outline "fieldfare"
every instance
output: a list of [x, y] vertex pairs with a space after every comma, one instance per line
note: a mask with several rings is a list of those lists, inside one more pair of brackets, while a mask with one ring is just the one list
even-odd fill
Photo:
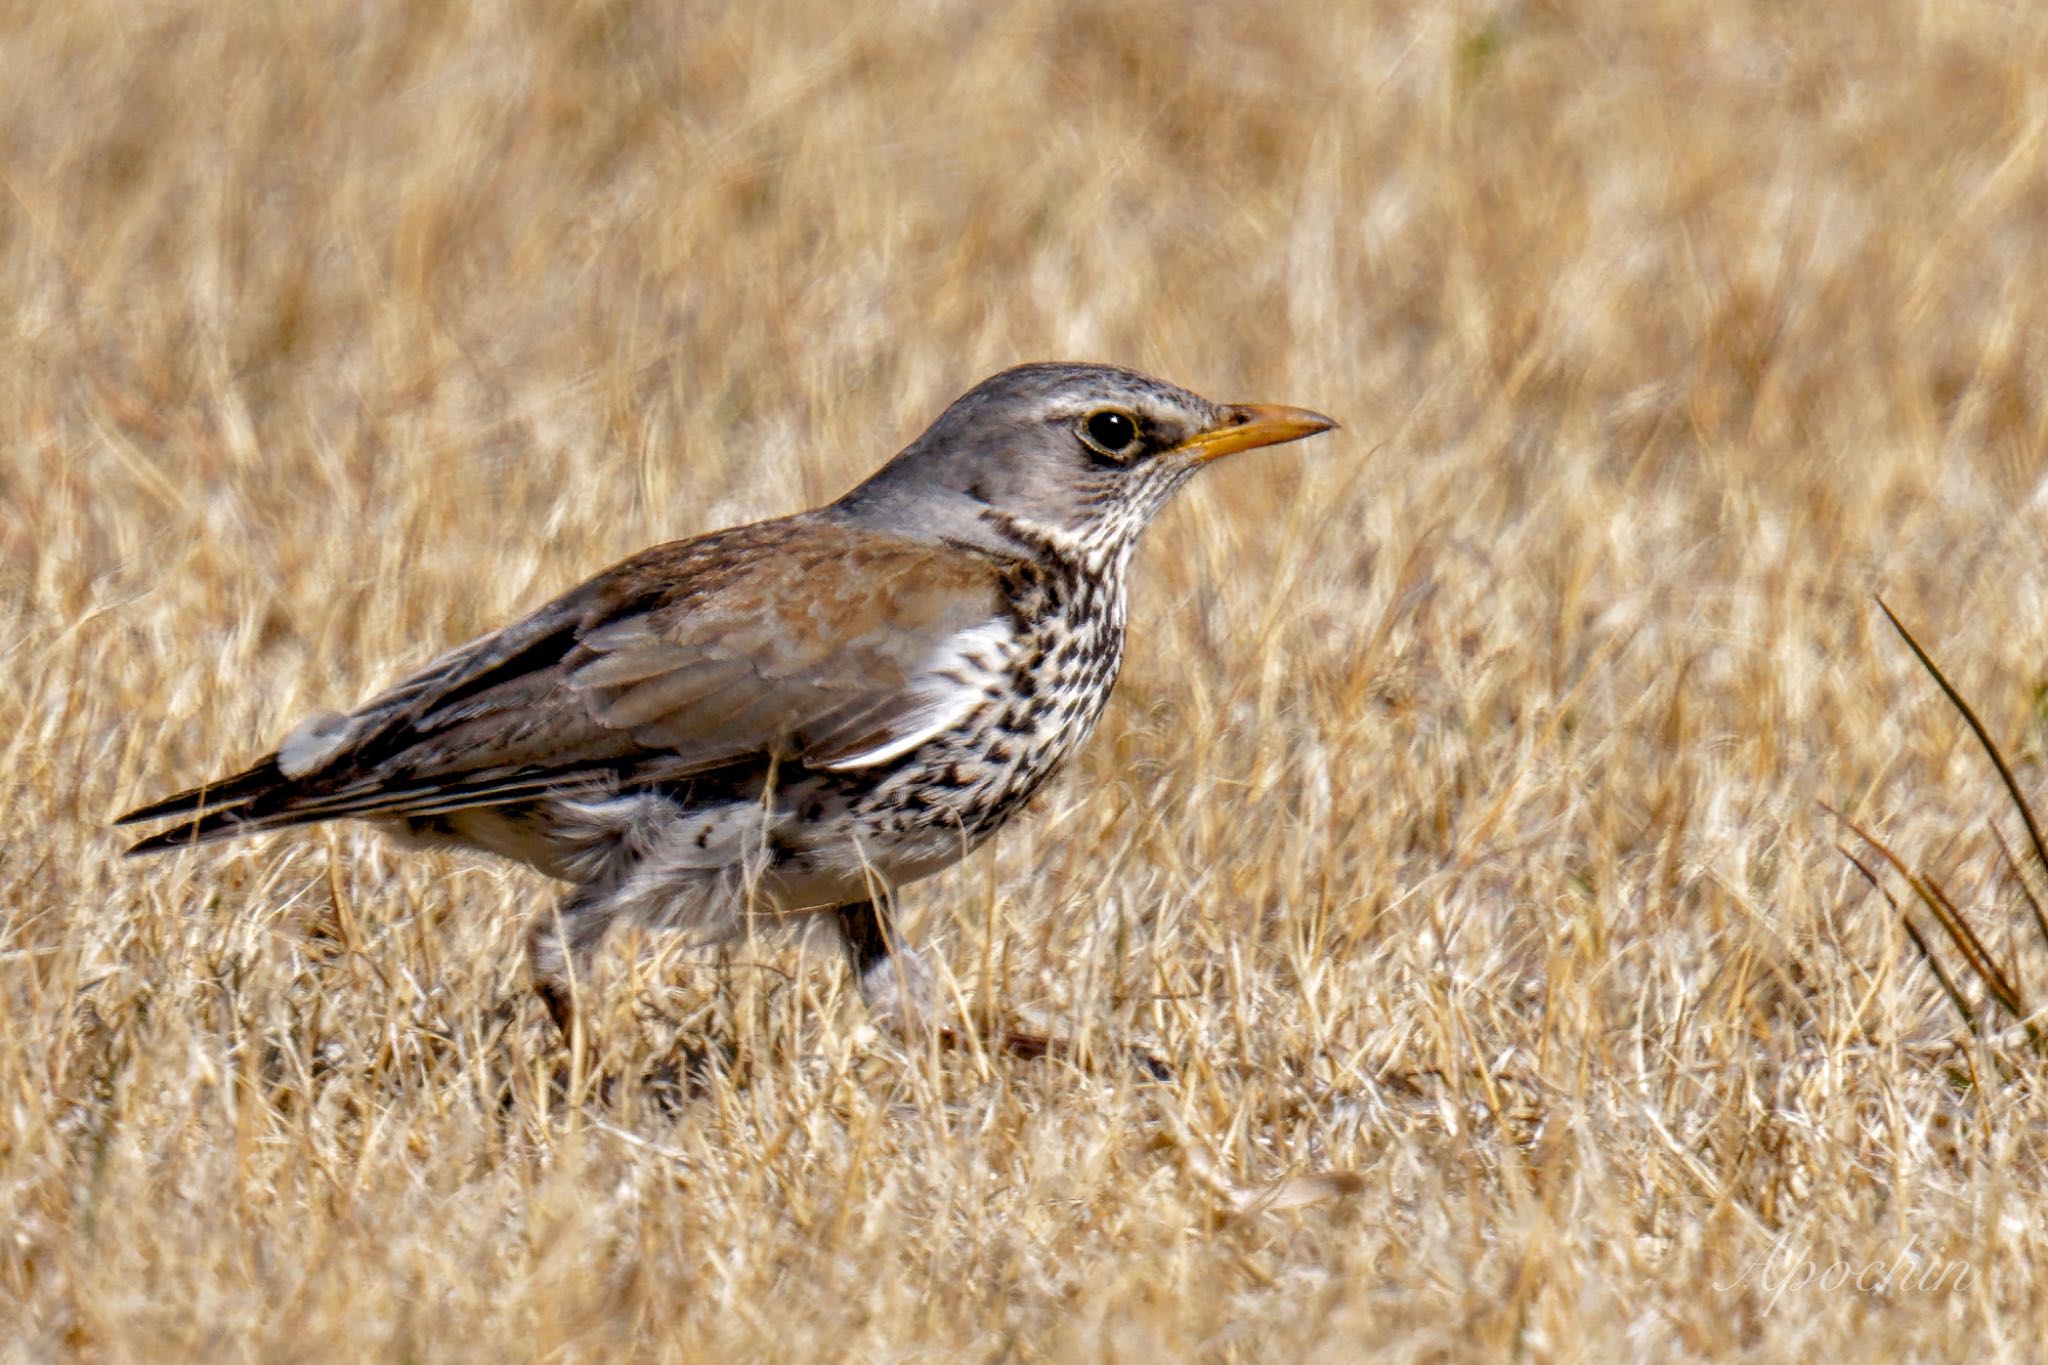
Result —
[[912, 444], [838, 501], [811, 511], [658, 546], [625, 560], [505, 628], [458, 648], [352, 712], [313, 715], [250, 769], [133, 810], [119, 822], [176, 821], [128, 850], [135, 855], [327, 819], [360, 818], [411, 841], [481, 849], [531, 866], [573, 888], [533, 922], [526, 942], [536, 986], [566, 1037], [574, 1015], [573, 984], [609, 927], [620, 918], [717, 944], [743, 930], [750, 916], [833, 915], [871, 1013], [896, 1029], [921, 1030], [935, 1007], [929, 971], [893, 931], [894, 889], [955, 863], [1008, 820], [1090, 735], [1124, 656], [1128, 568], [1141, 531], [1198, 468], [1221, 455], [1308, 437], [1336, 425], [1316, 412], [1270, 405], [1222, 405], [1132, 371], [1100, 365], [1032, 364], [998, 373], [959, 398]]

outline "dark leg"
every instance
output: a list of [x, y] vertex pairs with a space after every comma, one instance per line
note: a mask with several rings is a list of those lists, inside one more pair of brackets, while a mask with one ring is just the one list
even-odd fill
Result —
[[890, 954], [891, 927], [887, 926], [887, 912], [871, 900], [840, 906], [833, 911], [849, 964], [858, 980], [864, 980], [869, 971], [886, 960]]
[[[898, 1032], [910, 1037], [932, 1018], [935, 993], [928, 970], [915, 953], [900, 941], [887, 908], [871, 900], [837, 907], [834, 913], [840, 936], [863, 997], [877, 1021], [895, 1027]], [[1007, 1029], [996, 1038], [995, 1050], [1025, 1059], [1067, 1055], [1066, 1043], [1046, 1035]], [[1141, 1050], [1131, 1050], [1132, 1062], [1152, 1080], [1169, 1079], [1172, 1073], [1167, 1064]], [[952, 1046], [960, 1041], [953, 1029], [941, 1030], [941, 1041]]]
[[579, 892], [568, 898], [559, 908], [542, 913], [528, 930], [527, 949], [536, 992], [547, 1008], [565, 1043], [572, 1041], [575, 1010], [571, 971], [585, 979], [594, 950], [605, 934], [616, 911], [602, 902], [582, 899]]
[[566, 981], [548, 978], [537, 978], [535, 980], [535, 990], [547, 1009], [565, 1044], [573, 1038], [574, 1010], [573, 996]]
[[886, 906], [871, 899], [835, 908], [835, 921], [863, 999], [876, 1022], [908, 1038], [920, 1035], [930, 1022], [935, 1006], [935, 991], [930, 972], [917, 953], [900, 939]]

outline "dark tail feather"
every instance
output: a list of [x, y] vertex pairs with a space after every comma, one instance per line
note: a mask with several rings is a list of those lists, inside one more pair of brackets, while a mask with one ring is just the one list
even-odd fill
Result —
[[139, 856], [174, 850], [249, 834], [276, 827], [279, 821], [246, 815], [240, 808], [214, 811], [138, 841], [126, 850], [126, 856]]
[[585, 770], [601, 770], [608, 765], [582, 765], [562, 770], [472, 776], [467, 780], [425, 780], [408, 785], [305, 795], [269, 761], [216, 787], [185, 792], [120, 818], [119, 825], [176, 815], [185, 817], [168, 829], [137, 842], [125, 851], [130, 856], [144, 855], [298, 825], [351, 817], [435, 815], [481, 806], [509, 803], [565, 788], [571, 776]]
[[187, 816], [171, 828], [137, 842], [126, 851], [129, 856], [143, 855], [231, 837], [264, 827], [268, 822], [253, 809], [266, 797], [272, 796], [290, 784], [272, 756], [225, 780], [183, 791], [118, 817], [116, 826]]
[[246, 771], [224, 780], [186, 790], [120, 816], [114, 823], [120, 825], [148, 822], [204, 810], [214, 810], [247, 802], [284, 784], [287, 780], [272, 755]]
[[126, 851], [134, 857], [243, 835], [335, 819], [439, 815], [477, 807], [509, 804], [552, 793], [573, 793], [581, 787], [614, 791], [622, 778], [657, 776], [608, 758], [549, 769], [499, 770], [422, 779], [382, 786], [373, 781], [328, 792], [309, 792], [279, 771], [274, 757], [216, 785], [192, 789], [123, 815], [114, 823], [121, 825], [183, 816], [173, 827], [139, 841]]

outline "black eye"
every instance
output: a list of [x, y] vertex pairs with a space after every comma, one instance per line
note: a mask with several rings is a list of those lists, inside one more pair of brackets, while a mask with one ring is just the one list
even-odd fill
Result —
[[1118, 456], [1127, 452], [1137, 439], [1137, 428], [1134, 419], [1123, 411], [1104, 410], [1088, 415], [1083, 427], [1084, 440], [1105, 455]]

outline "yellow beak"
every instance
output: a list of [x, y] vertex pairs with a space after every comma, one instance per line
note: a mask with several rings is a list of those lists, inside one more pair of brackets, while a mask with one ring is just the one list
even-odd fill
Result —
[[1196, 463], [1203, 463], [1236, 452], [1293, 441], [1334, 429], [1338, 424], [1331, 418], [1309, 410], [1284, 406], [1248, 404], [1225, 407], [1221, 424], [1181, 443], [1175, 450], [1186, 454]]

